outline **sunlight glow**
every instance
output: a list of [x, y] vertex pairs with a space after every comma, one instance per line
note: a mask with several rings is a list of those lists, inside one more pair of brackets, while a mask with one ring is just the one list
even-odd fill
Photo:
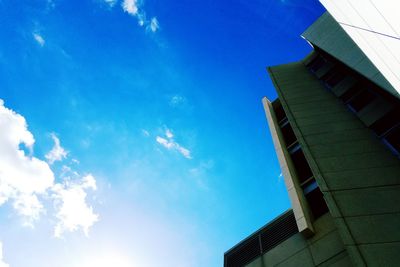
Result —
[[116, 253], [109, 254], [105, 255], [101, 255], [101, 252], [97, 257], [86, 260], [76, 265], [76, 267], [109, 267], [113, 266], [118, 267], [135, 267], [135, 265], [128, 259]]

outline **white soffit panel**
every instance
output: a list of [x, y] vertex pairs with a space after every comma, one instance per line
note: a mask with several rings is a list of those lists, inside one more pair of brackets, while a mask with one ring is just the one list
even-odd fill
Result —
[[397, 97], [400, 97], [400, 1], [392, 0], [319, 0], [328, 11], [371, 61], [394, 88], [398, 93]]

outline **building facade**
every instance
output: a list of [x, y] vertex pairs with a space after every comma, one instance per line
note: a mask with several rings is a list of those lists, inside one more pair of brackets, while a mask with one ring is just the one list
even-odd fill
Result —
[[335, 19], [338, 23], [363, 52], [380, 71], [386, 79], [393, 87], [398, 95], [400, 94], [400, 74], [398, 70], [400, 69], [400, 21], [398, 15], [399, 4], [395, 1], [387, 0], [368, 0], [364, 1], [354, 0], [348, 0], [344, 1], [338, 0], [319, 0]]
[[313, 46], [313, 52], [301, 61], [267, 68], [279, 97], [272, 102], [264, 98], [263, 103], [274, 144], [291, 203], [292, 208], [225, 253], [224, 267], [307, 266], [400, 266], [400, 99], [397, 91], [340, 25], [329, 13], [325, 13], [301, 35]]

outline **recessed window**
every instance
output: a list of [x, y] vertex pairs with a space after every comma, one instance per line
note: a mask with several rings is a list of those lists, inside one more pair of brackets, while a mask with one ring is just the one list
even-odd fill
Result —
[[321, 67], [325, 65], [326, 61], [322, 56], [318, 55], [315, 59], [311, 61], [309, 65], [308, 65], [311, 71], [314, 72], [318, 71]]
[[394, 109], [386, 114], [381, 118], [372, 124], [370, 127], [380, 138], [382, 136], [397, 125], [400, 124], [400, 109]]
[[316, 189], [312, 191], [305, 195], [311, 211], [314, 217], [314, 219], [316, 219], [320, 217], [327, 212], [328, 212], [328, 208], [325, 201], [323, 197], [323, 195], [319, 188], [317, 187]]
[[311, 178], [302, 184], [301, 185], [302, 188], [305, 195], [306, 195], [312, 191], [318, 188], [317, 182], [316, 181], [314, 177]]
[[370, 91], [368, 90], [364, 90], [362, 91], [351, 99], [348, 103], [348, 104], [355, 112], [359, 112], [361, 110], [374, 100], [376, 97], [376, 95]]
[[301, 149], [300, 144], [297, 142], [294, 143], [288, 147], [287, 148], [288, 152], [291, 154], [295, 153], [297, 150]]
[[294, 143], [297, 139], [290, 124], [288, 123], [287, 123], [282, 127], [281, 128], [281, 132], [283, 137], [286, 144], [286, 147], [288, 147]]
[[281, 104], [280, 103], [274, 107], [274, 110], [276, 118], [278, 123], [282, 121], [286, 118], [286, 115], [284, 110]]
[[359, 82], [355, 84], [343, 94], [339, 97], [344, 103], [346, 103], [357, 94], [361, 92], [362, 90], [362, 86]]
[[310, 168], [302, 150], [300, 148], [291, 154], [291, 156], [298, 178], [299, 182], [302, 183], [306, 181], [309, 178], [313, 176], [312, 172]]
[[395, 154], [400, 154], [400, 126], [397, 127], [388, 132], [384, 139], [384, 141], [397, 153]]
[[329, 88], [333, 88], [334, 87], [345, 78], [345, 74], [344, 74], [340, 71], [336, 70], [336, 71], [324, 79], [325, 83]]

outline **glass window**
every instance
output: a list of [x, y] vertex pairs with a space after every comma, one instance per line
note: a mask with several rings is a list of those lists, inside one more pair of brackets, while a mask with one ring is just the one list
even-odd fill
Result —
[[329, 88], [333, 88], [334, 87], [345, 78], [345, 74], [339, 71], [337, 71], [331, 75], [330, 76], [326, 78], [325, 83]]
[[292, 160], [298, 177], [300, 183], [304, 182], [309, 178], [313, 176], [312, 172], [304, 155], [304, 154], [301, 149], [299, 149], [294, 152], [291, 155]]
[[325, 201], [323, 197], [323, 195], [319, 188], [317, 187], [316, 189], [306, 194], [306, 198], [309, 205], [311, 211], [315, 219], [319, 218], [321, 216], [327, 212], [328, 212], [328, 208]]
[[383, 135], [391, 129], [395, 127], [396, 125], [400, 124], [400, 109], [394, 109], [386, 114], [381, 118], [372, 124], [370, 127], [379, 137]]
[[316, 189], [318, 186], [316, 182], [315, 178], [312, 178], [302, 184], [303, 191], [305, 195]]
[[321, 55], [319, 55], [314, 59], [312, 60], [308, 66], [312, 72], [316, 72], [317, 71], [324, 65], [325, 65], [326, 61]]
[[348, 103], [348, 104], [355, 112], [359, 112], [361, 110], [374, 100], [376, 97], [376, 95], [370, 91], [368, 90], [364, 90], [362, 91], [351, 99]]
[[361, 84], [358, 82], [355, 84], [343, 94], [340, 97], [341, 100], [345, 103], [346, 103], [353, 97], [360, 92], [361, 92], [362, 88]]
[[274, 107], [274, 110], [276, 118], [278, 123], [282, 121], [282, 120], [286, 118], [286, 115], [284, 110], [281, 104], [280, 103]]
[[397, 127], [388, 132], [384, 139], [384, 141], [388, 143], [389, 144], [391, 148], [395, 150], [396, 154], [399, 154], [400, 152], [400, 126]]
[[285, 143], [286, 143], [286, 147], [288, 147], [294, 143], [297, 139], [290, 124], [288, 123], [286, 123], [282, 128], [281, 126], [281, 130]]

